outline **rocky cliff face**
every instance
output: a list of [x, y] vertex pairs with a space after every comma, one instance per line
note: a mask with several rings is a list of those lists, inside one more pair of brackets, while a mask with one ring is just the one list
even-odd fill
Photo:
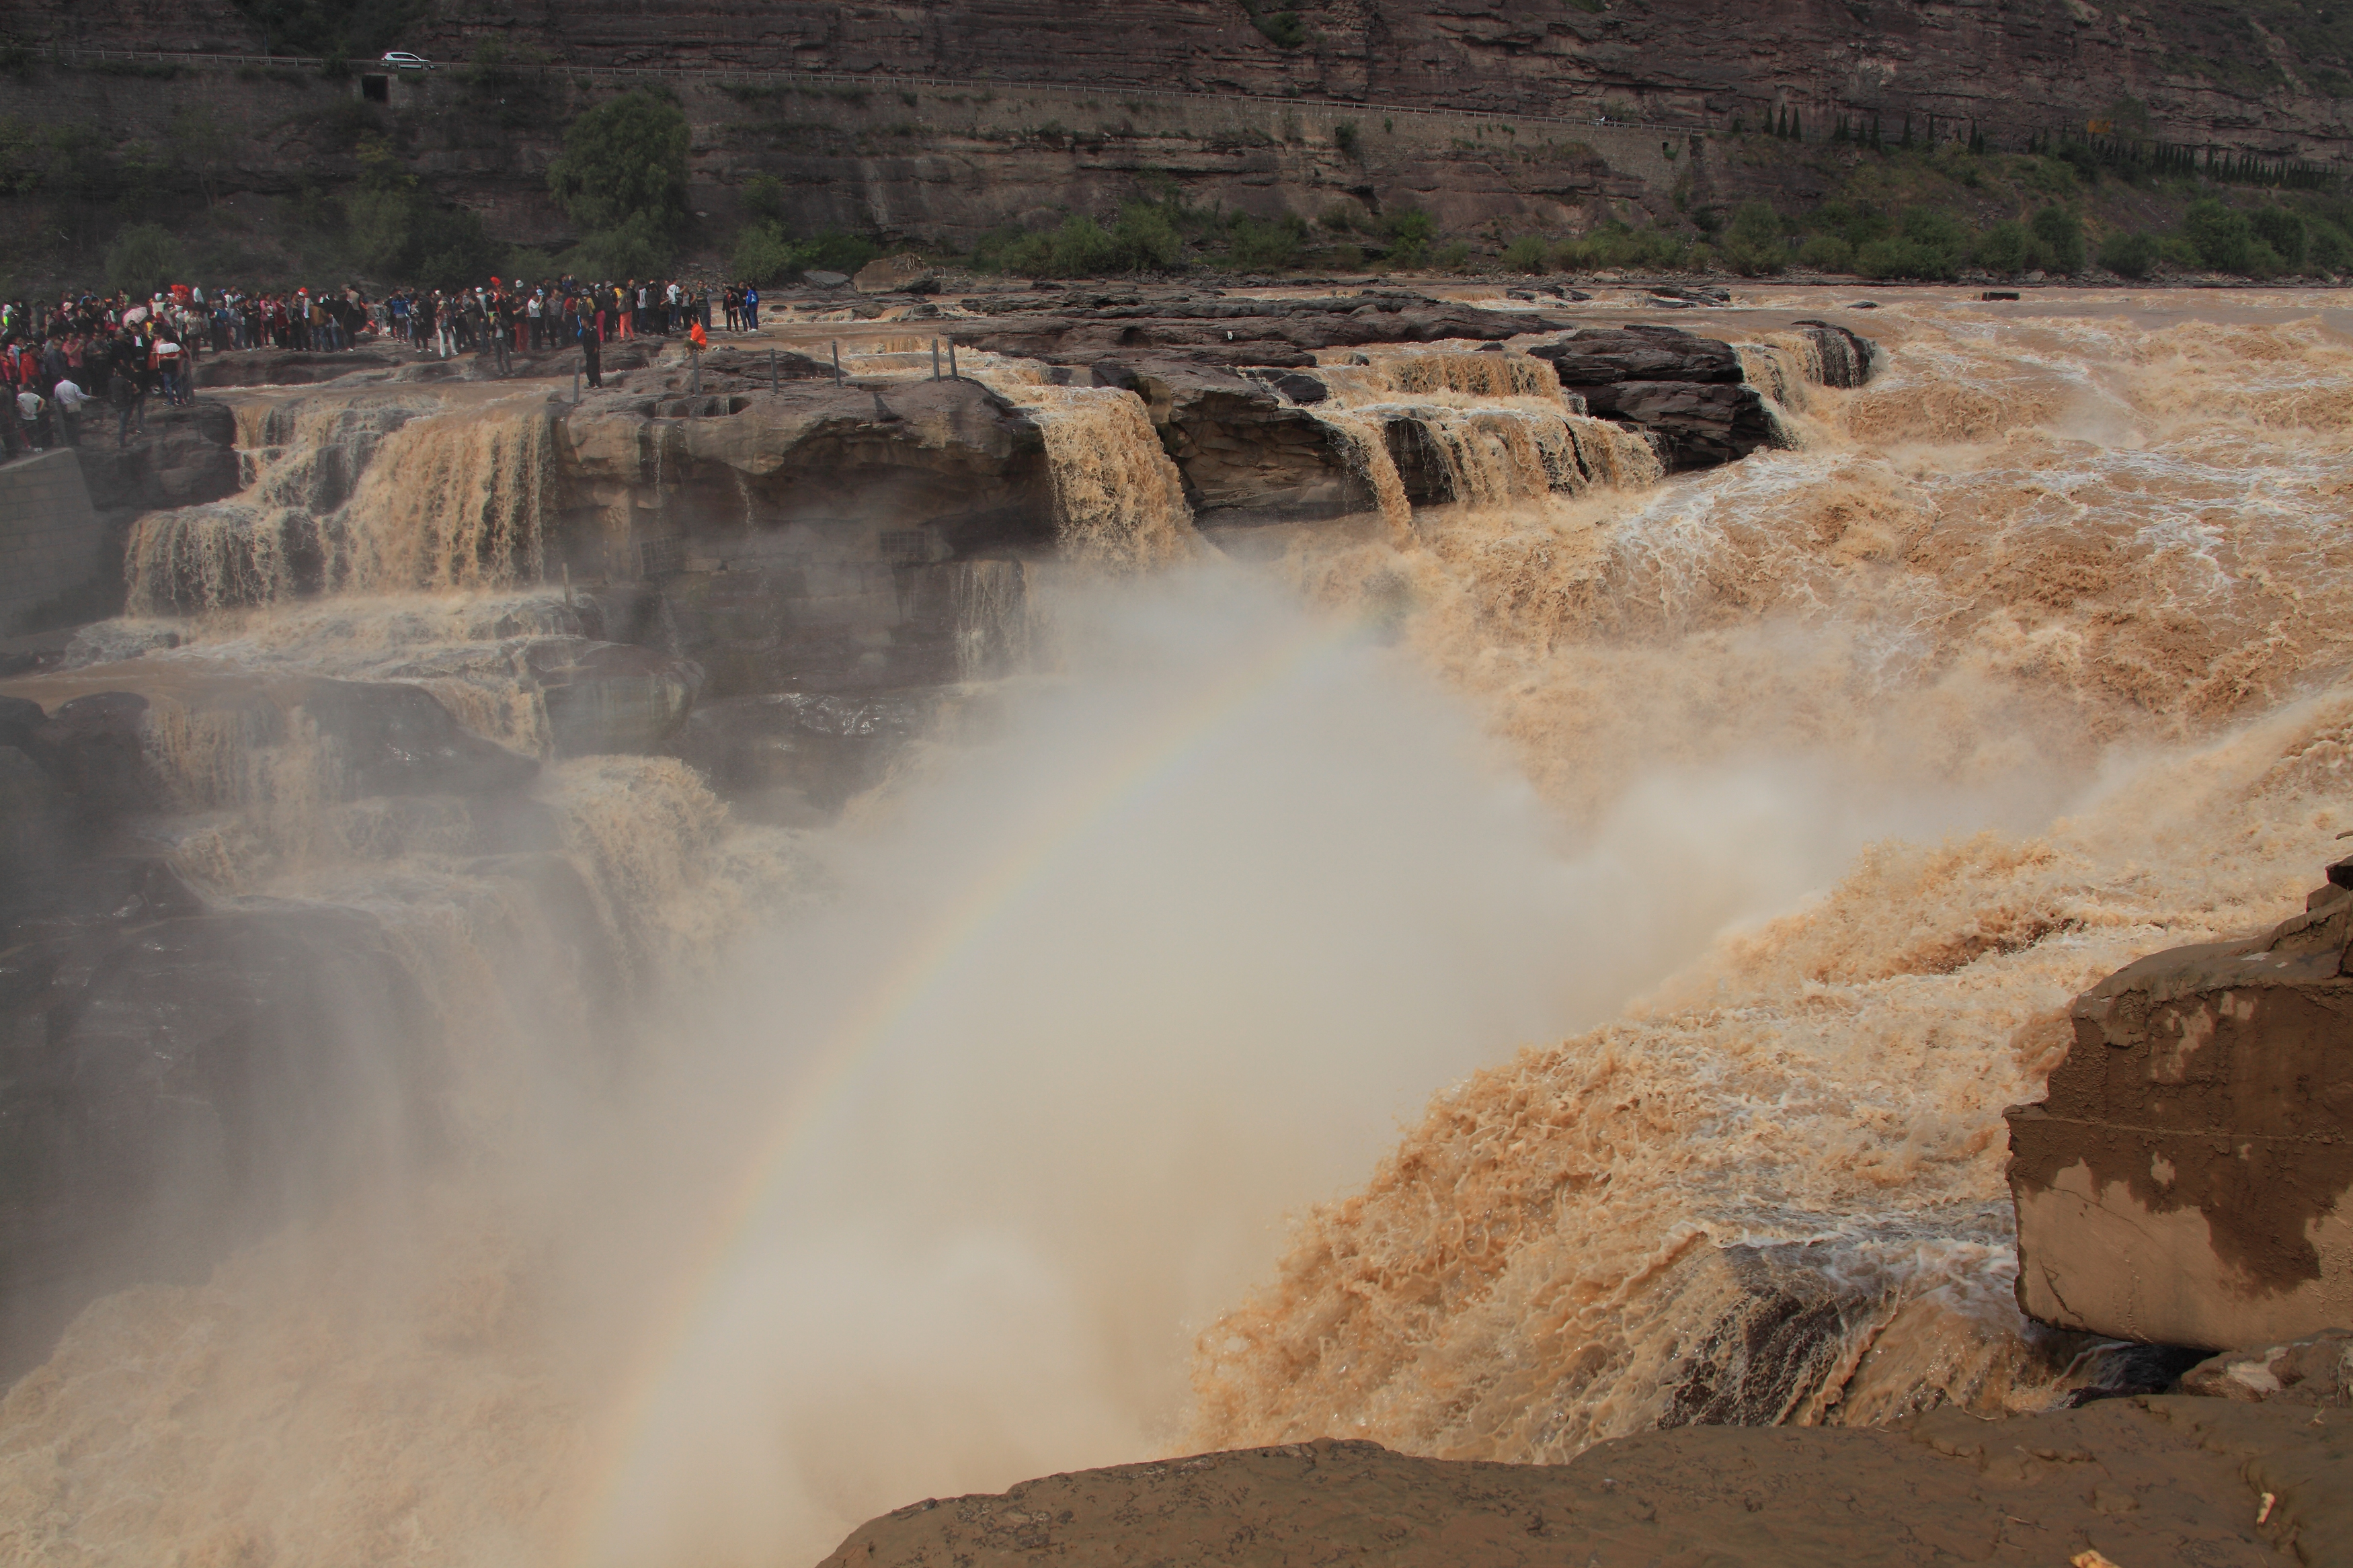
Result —
[[[2101, 11], [2072, 0], [1969, 5], [1793, 4], [1759, 19], [1717, 0], [1583, 6], [1507, 0], [1430, 7], [1367, 0], [1309, 0], [1290, 48], [1261, 31], [1239, 0], [1168, 0], [1104, 11], [1029, 4], [642, 8], [600, 0], [556, 13], [520, 0], [448, 8], [401, 41], [452, 63], [440, 70], [364, 83], [220, 62], [133, 68], [38, 50], [0, 79], [0, 112], [29, 126], [104, 126], [105, 143], [179, 160], [182, 199], [248, 219], [238, 196], [259, 192], [311, 205], [358, 176], [362, 141], [377, 136], [437, 191], [484, 214], [500, 240], [560, 248], [576, 237], [548, 200], [544, 173], [567, 119], [604, 94], [649, 84], [678, 95], [693, 126], [691, 249], [724, 249], [753, 174], [780, 181], [787, 224], [966, 247], [995, 228], [1042, 226], [1155, 193], [1261, 217], [1377, 219], [1403, 205], [1426, 209], [1447, 234], [1580, 231], [1605, 218], [1672, 223], [1756, 195], [1819, 202], [1821, 176], [1757, 168], [1722, 135], [1799, 113], [1817, 142], [1839, 116], [1951, 135], [1977, 126], [2001, 146], [2114, 116], [2122, 133], [2327, 163], [2353, 151], [2339, 86], [2353, 78], [2353, 46], [2339, 47], [2336, 24], [2305, 17], [2283, 34], [2229, 3]], [[198, 0], [164, 14], [116, 1], [27, 0], [7, 20], [18, 41], [87, 47], [256, 51], [265, 37], [228, 0]], [[50, 207], [19, 229], [66, 235], [85, 266], [111, 231], [101, 208], [43, 188]], [[39, 157], [0, 152], [0, 192], [33, 190]], [[455, 63], [494, 43], [511, 64], [488, 74]]]
[[[1295, 45], [1280, 24], [1262, 31], [1240, 0], [1160, 0], [1113, 8], [1078, 8], [1019, 0], [951, 5], [910, 0], [851, 8], [797, 0], [746, 9], [691, 2], [653, 10], [620, 0], [588, 0], [556, 10], [535, 0], [492, 0], [476, 7], [442, 6], [401, 43], [450, 59], [491, 37], [576, 66], [717, 67], [1068, 83], [1103, 91], [1163, 88], [1588, 119], [1597, 112], [1689, 121], [1795, 108], [1824, 123], [1838, 111], [1970, 119], [1989, 127], [2052, 127], [2102, 112], [2122, 94], [2144, 100], [2158, 131], [2181, 140], [2305, 146], [2347, 134], [2335, 89], [2353, 62], [2327, 15], [2265, 12], [2228, 1], [2096, 7], [2073, 0], [1842, 3], [1800, 0], [1761, 14], [1717, 0], [1563, 5], [1549, 0], [1309, 0], [1255, 11], [1296, 16]], [[196, 0], [164, 10], [118, 0], [26, 0], [10, 20], [20, 39], [137, 48], [258, 50], [265, 32], [227, 0]]]

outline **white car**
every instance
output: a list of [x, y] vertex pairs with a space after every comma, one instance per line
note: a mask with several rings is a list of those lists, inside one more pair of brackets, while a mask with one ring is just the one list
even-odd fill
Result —
[[381, 63], [399, 69], [429, 70], [436, 68], [432, 62], [414, 53], [406, 51], [388, 51], [381, 57]]

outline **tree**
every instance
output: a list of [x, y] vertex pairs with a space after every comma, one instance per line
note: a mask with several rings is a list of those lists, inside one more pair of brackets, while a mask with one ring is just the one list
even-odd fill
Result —
[[1751, 276], [1783, 271], [1788, 256], [1778, 214], [1769, 202], [1758, 200], [1744, 204], [1738, 210], [1725, 233], [1724, 247], [1727, 258], [1737, 271]]
[[645, 234], [660, 235], [677, 226], [686, 217], [688, 125], [677, 105], [643, 89], [634, 90], [577, 116], [565, 132], [565, 151], [549, 168], [550, 189], [575, 222], [593, 230], [616, 230], [637, 224]]
[[401, 170], [388, 146], [379, 139], [368, 139], [360, 147], [362, 172], [358, 185], [342, 200], [355, 261], [367, 274], [386, 281], [450, 288], [481, 281], [496, 268], [499, 251], [476, 213], [437, 201], [416, 178]]
[[2100, 265], [2122, 277], [2136, 279], [2145, 278], [2155, 265], [2158, 256], [2158, 246], [2147, 235], [2135, 231], [2116, 231], [2103, 240], [2098, 255]]
[[2032, 232], [2044, 249], [2046, 266], [2063, 274], [2071, 275], [2081, 271], [2084, 259], [2084, 243], [2080, 221], [2073, 213], [2056, 205], [2046, 205], [2034, 214], [2031, 222]]

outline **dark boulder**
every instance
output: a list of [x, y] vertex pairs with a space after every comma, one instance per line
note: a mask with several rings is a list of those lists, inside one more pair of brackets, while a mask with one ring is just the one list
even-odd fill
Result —
[[1759, 395], [1745, 384], [1737, 353], [1729, 343], [1661, 327], [1580, 330], [1555, 342], [1534, 345], [1527, 353], [1552, 364], [1565, 387], [1583, 397], [1590, 414], [1640, 429], [1652, 440], [1669, 471], [1719, 466], [1776, 443], [1776, 432]]
[[1820, 384], [1835, 388], [1853, 388], [1865, 384], [1874, 370], [1875, 345], [1843, 327], [1818, 320], [1807, 320], [1794, 323], [1814, 345], [1820, 361]]
[[1163, 444], [1183, 478], [1198, 525], [1205, 528], [1319, 520], [1370, 510], [1374, 500], [1345, 437], [1258, 379], [1232, 370], [1178, 358], [1152, 355], [1101, 359], [1092, 367], [1096, 381], [1130, 389], [1142, 399]]
[[221, 500], [240, 489], [235, 416], [226, 405], [201, 398], [191, 405], [174, 407], [153, 401], [143, 417], [147, 434], [119, 448], [112, 439], [110, 423], [92, 420], [77, 453], [93, 508], [102, 513], [174, 508]]

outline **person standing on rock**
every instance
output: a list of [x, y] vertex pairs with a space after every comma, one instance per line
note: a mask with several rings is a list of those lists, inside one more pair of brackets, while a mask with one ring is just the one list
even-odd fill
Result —
[[743, 287], [743, 306], [745, 331], [756, 332], [760, 330], [758, 316], [760, 302], [759, 293], [754, 282], [747, 280]]
[[68, 448], [79, 447], [81, 408], [89, 400], [82, 387], [69, 375], [58, 379], [52, 390], [59, 443]]
[[129, 435], [134, 432], [144, 436], [143, 410], [146, 393], [143, 367], [125, 362], [108, 383], [108, 395], [118, 416], [118, 449], [127, 447]]
[[591, 320], [584, 316], [579, 319], [577, 335], [583, 354], [583, 369], [586, 385], [592, 389], [601, 389], [600, 346], [597, 332]]
[[30, 383], [20, 384], [16, 395], [16, 422], [21, 426], [24, 446], [31, 451], [37, 453], [45, 449], [42, 425], [47, 403]]

